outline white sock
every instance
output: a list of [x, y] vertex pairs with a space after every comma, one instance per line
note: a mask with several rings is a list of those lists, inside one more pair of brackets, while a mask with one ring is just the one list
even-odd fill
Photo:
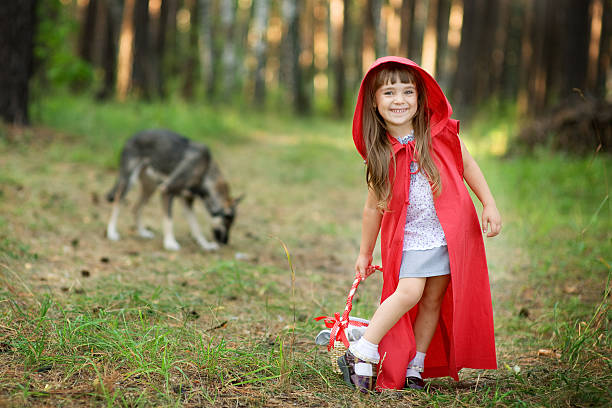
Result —
[[374, 344], [369, 342], [362, 336], [357, 342], [350, 345], [349, 349], [353, 355], [361, 360], [375, 364], [379, 363], [380, 357], [378, 351], [378, 344]]
[[421, 375], [419, 370], [412, 368], [414, 367], [418, 367], [419, 369], [424, 367], [424, 361], [426, 353], [418, 352], [417, 350], [416, 355], [410, 363], [409, 362], [408, 368], [406, 373], [406, 377], [416, 377], [421, 378]]

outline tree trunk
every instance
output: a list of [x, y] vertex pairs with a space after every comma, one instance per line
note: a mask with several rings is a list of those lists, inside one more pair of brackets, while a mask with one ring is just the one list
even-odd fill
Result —
[[484, 4], [480, 4], [477, 10], [477, 19], [476, 38], [480, 38], [479, 50], [476, 54], [476, 65], [477, 69], [474, 73], [476, 86], [473, 93], [473, 98], [471, 101], [471, 106], [476, 106], [481, 103], [492, 94], [491, 80], [492, 72], [492, 58], [495, 45], [495, 38], [494, 34], [497, 28], [497, 17], [499, 1], [492, 2], [486, 0]]
[[499, 94], [503, 86], [502, 76], [505, 64], [508, 37], [510, 30], [509, 24], [510, 20], [510, 0], [500, 0], [497, 12], [496, 25], [494, 33], [494, 41], [491, 56], [491, 71], [489, 89], [492, 94]]
[[442, 76], [440, 78], [441, 84], [445, 89], [449, 90], [449, 97], [454, 92], [453, 87], [456, 82], [457, 70], [458, 51], [460, 47], [461, 39], [461, 33], [463, 29], [463, 21], [464, 9], [463, 0], [450, 0], [450, 6], [448, 22], [448, 32], [446, 37], [447, 43], [445, 56], [442, 64], [443, 68], [441, 71]]
[[447, 54], [449, 25], [451, 1], [449, 0], [439, 0], [438, 13], [436, 25], [437, 35], [437, 44], [436, 48], [437, 50], [435, 58], [436, 74], [437, 80], [444, 90], [448, 85], [448, 74], [446, 71], [446, 67], [445, 62]]
[[215, 77], [215, 57], [213, 37], [212, 0], [199, 0], [200, 19], [199, 32], [199, 37], [200, 44], [199, 48], [200, 54], [200, 63], [202, 80], [204, 84], [206, 94], [209, 100], [214, 99], [216, 78]]
[[116, 75], [118, 51], [117, 47], [122, 10], [122, 6], [118, 0], [104, 0], [106, 11], [106, 20], [105, 24], [100, 21], [100, 26], [105, 26], [99, 28], [100, 39], [100, 43], [96, 42], [100, 46], [100, 50], [94, 50], [101, 53], [100, 62], [103, 72], [103, 82], [102, 87], [96, 94], [96, 99], [106, 99], [112, 96], [115, 90], [117, 79]]
[[282, 15], [285, 27], [283, 39], [285, 52], [289, 61], [281, 61], [282, 65], [286, 64], [288, 68], [288, 80], [292, 103], [295, 112], [299, 114], [306, 114], [310, 112], [310, 103], [305, 92], [303, 82], [303, 75], [299, 60], [301, 50], [300, 41], [300, 19], [299, 12], [301, 0], [284, 0], [282, 4]]
[[33, 73], [34, 59], [34, 47], [33, 40], [37, 25], [36, 11], [37, 7], [37, 0], [22, 0], [18, 1], [5, 1], [0, 3], [0, 60], [4, 66], [0, 71], [0, 115], [6, 122], [21, 125], [29, 123], [28, 107], [29, 103], [29, 81]]
[[400, 42], [400, 55], [409, 58], [414, 58], [410, 53], [410, 49], [412, 28], [414, 24], [415, 0], [403, 0], [402, 2], [400, 14], [401, 23]]
[[516, 99], [520, 81], [521, 41], [521, 29], [523, 21], [523, 8], [521, 3], [514, 2], [510, 2], [508, 13], [508, 18], [506, 38], [504, 49], [504, 60], [502, 69], [500, 85], [499, 89], [501, 98], [512, 100]]
[[164, 0], [157, 0], [150, 12], [150, 28], [149, 32], [150, 40], [149, 60], [150, 68], [150, 91], [154, 96], [164, 98], [165, 96], [165, 79], [163, 67], [164, 54], [165, 50], [165, 31], [167, 26], [168, 10], [168, 2]]
[[453, 83], [452, 96], [454, 107], [463, 109], [468, 107], [472, 103], [476, 84], [477, 67], [475, 66], [480, 48], [480, 43], [482, 39], [478, 37], [478, 24], [483, 23], [478, 20], [478, 8], [483, 6], [482, 0], [464, 0], [463, 21], [461, 32], [461, 40], [458, 53], [456, 75]]
[[95, 48], [92, 47], [95, 27], [96, 25], [99, 0], [89, 0], [84, 11], [84, 17], [81, 25], [81, 29], [78, 41], [78, 54], [80, 58], [88, 62], [92, 62], [92, 53]]
[[603, 0], [603, 7], [601, 37], [598, 61], [598, 69], [595, 90], [595, 95], [598, 97], [603, 99], [607, 94], [606, 84], [609, 70], [610, 70], [612, 53], [612, 0]]
[[365, 16], [364, 21], [363, 52], [363, 59], [364, 69], [370, 66], [376, 58], [383, 56], [386, 52], [386, 41], [385, 37], [386, 31], [381, 22], [381, 12], [382, 0], [368, 0], [364, 12]]
[[106, 45], [107, 33], [109, 21], [109, 6], [107, 0], [96, 0], [97, 5], [93, 30], [91, 41], [91, 61], [95, 67], [102, 67], [104, 62], [104, 50]]
[[330, 17], [332, 36], [331, 34], [330, 48], [331, 52], [334, 76], [334, 82], [335, 86], [334, 91], [333, 98], [336, 114], [340, 116], [344, 115], [346, 86], [345, 69], [345, 61], [344, 50], [347, 43], [348, 29], [347, 31], [348, 24], [347, 1], [343, 0], [333, 0], [330, 4]]
[[236, 85], [236, 68], [237, 64], [236, 57], [235, 29], [236, 11], [236, 4], [235, 0], [225, 0], [221, 2], [221, 22], [224, 39], [222, 59], [223, 71], [222, 79], [223, 87], [223, 95], [233, 95]]
[[119, 41], [118, 67], [117, 70], [117, 96], [120, 101], [124, 101], [131, 86], [132, 68], [133, 64], [134, 30], [134, 15], [136, 0], [125, 0], [123, 11], [121, 29]]
[[556, 0], [543, 0], [529, 5], [533, 9], [527, 11], [533, 14], [533, 20], [530, 29], [531, 38], [529, 45], [531, 52], [531, 58], [525, 69], [529, 71], [526, 98], [522, 102], [526, 104], [524, 114], [528, 112], [531, 117], [543, 113], [547, 106], [556, 99], [562, 93], [565, 86], [566, 79], [563, 74], [563, 68], [568, 62], [564, 42], [559, 40], [565, 36], [566, 25], [562, 22], [568, 18], [564, 17], [565, 7]]
[[150, 54], [149, 27], [149, 0], [137, 0], [134, 13], [134, 56], [132, 76], [132, 86], [133, 90], [146, 99], [150, 99], [152, 93], [151, 80], [152, 75], [151, 71]]
[[345, 64], [344, 68], [346, 81], [345, 88], [351, 96], [353, 91], [358, 88], [362, 76], [361, 49], [361, 42], [362, 28], [361, 24], [356, 22], [355, 18], [360, 14], [355, 12], [355, 0], [344, 0], [343, 27], [343, 40], [344, 48], [343, 53]]
[[561, 96], [568, 96], [575, 92], [574, 89], [578, 89], [582, 91], [586, 91], [586, 81], [588, 61], [588, 49], [590, 33], [589, 5], [590, 1], [580, 0], [568, 0], [566, 25], [564, 24], [566, 35], [564, 41], [566, 48], [566, 61], [572, 62], [564, 64], [565, 72], [566, 85], [562, 90]]
[[426, 25], [423, 40], [421, 63], [421, 66], [434, 77], [436, 77], [436, 60], [438, 40], [438, 34], [437, 25], [439, 4], [439, 0], [430, 0], [427, 15]]
[[519, 116], [525, 116], [528, 111], [529, 86], [531, 67], [533, 56], [533, 42], [532, 33], [534, 30], [534, 13], [532, 5], [529, 0], [523, 0], [523, 28], [521, 36], [521, 50], [520, 67], [518, 87], [517, 110]]
[[410, 30], [410, 39], [408, 52], [409, 58], [415, 61], [416, 63], [421, 64], [423, 39], [425, 30], [425, 24], [427, 13], [426, 4], [426, 0], [414, 0], [412, 20]]
[[196, 0], [185, 0], [185, 6], [189, 11], [190, 20], [189, 27], [186, 60], [184, 64], [182, 91], [182, 96], [187, 100], [192, 100], [194, 96], [195, 85], [196, 81], [196, 76], [198, 61], [198, 38], [199, 34], [198, 27], [198, 4]]
[[162, 12], [166, 12], [168, 16], [164, 19], [166, 22], [166, 28], [163, 33], [165, 46], [164, 51], [165, 56], [162, 62], [162, 68], [166, 74], [172, 77], [178, 76], [182, 74], [182, 60], [179, 54], [177, 23], [177, 17], [179, 10], [179, 4], [182, 0], [163, 0], [163, 5]]
[[266, 85], [265, 79], [266, 56], [267, 45], [266, 30], [268, 26], [269, 8], [269, 0], [255, 0], [253, 4], [254, 10], [253, 33], [255, 38], [254, 51], [255, 62], [254, 83], [254, 90], [253, 101], [257, 107], [265, 107]]

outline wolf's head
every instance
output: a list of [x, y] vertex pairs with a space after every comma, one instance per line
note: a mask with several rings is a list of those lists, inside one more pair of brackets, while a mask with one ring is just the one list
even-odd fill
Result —
[[229, 240], [230, 229], [234, 221], [236, 212], [236, 206], [234, 203], [229, 209], [225, 209], [218, 213], [211, 214], [212, 217], [213, 231], [214, 240], [220, 244], [227, 244]]
[[231, 197], [228, 183], [223, 178], [213, 163], [212, 166], [202, 183], [203, 191], [202, 197], [206, 208], [212, 219], [211, 222], [213, 226], [213, 235], [216, 242], [225, 246], [229, 241], [230, 230], [233, 224], [236, 214], [236, 209], [238, 204], [242, 199], [242, 197], [235, 199]]

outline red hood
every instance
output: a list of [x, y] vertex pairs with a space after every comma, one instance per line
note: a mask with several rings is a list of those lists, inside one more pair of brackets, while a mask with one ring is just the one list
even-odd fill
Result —
[[436, 136], [445, 126], [452, 113], [452, 108], [438, 84], [432, 76], [414, 62], [406, 58], [391, 56], [387, 56], [376, 60], [368, 70], [361, 83], [358, 96], [354, 115], [352, 132], [355, 145], [361, 156], [366, 160], [366, 150], [362, 135], [363, 121], [362, 122], [363, 110], [364, 85], [368, 77], [374, 69], [384, 64], [391, 63], [399, 63], [415, 69], [424, 81], [427, 95], [428, 104], [428, 108], [430, 112], [430, 118], [432, 138]]

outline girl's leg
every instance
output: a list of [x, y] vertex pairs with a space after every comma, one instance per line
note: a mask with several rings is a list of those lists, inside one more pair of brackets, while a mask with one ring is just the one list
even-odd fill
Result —
[[378, 344], [382, 338], [404, 314], [419, 302], [426, 286], [427, 278], [403, 278], [399, 280], [398, 286], [394, 293], [387, 298], [377, 309], [369, 324], [363, 337], [371, 343]]
[[425, 385], [420, 374], [424, 366], [425, 354], [428, 348], [438, 323], [441, 305], [447, 287], [450, 280], [450, 275], [442, 275], [444, 276], [431, 277], [427, 278], [423, 294], [420, 301], [418, 313], [414, 325], [414, 330], [417, 354], [410, 363], [406, 373], [406, 383], [408, 388], [417, 389], [423, 389]]
[[371, 320], [369, 325], [361, 339], [350, 346], [345, 355], [338, 359], [338, 365], [344, 376], [345, 381], [361, 391], [372, 391], [375, 385], [376, 371], [375, 365], [379, 362], [378, 344], [382, 338], [396, 322], [418, 302], [422, 295], [427, 278], [401, 278], [395, 292], [390, 296], [379, 306]]
[[427, 278], [422, 296], [420, 300], [418, 313], [414, 325], [414, 330], [416, 346], [416, 350], [425, 354], [427, 350], [437, 327], [442, 301], [448, 285], [450, 281], [450, 275], [444, 275]]

